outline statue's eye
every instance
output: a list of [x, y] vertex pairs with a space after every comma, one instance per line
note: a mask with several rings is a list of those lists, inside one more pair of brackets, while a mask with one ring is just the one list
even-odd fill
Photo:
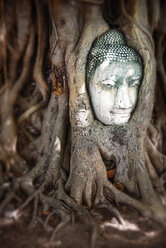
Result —
[[130, 87], [138, 86], [140, 84], [140, 80], [138, 79], [135, 79], [131, 80], [131, 82], [129, 84]]
[[106, 79], [102, 81], [102, 84], [108, 87], [114, 87], [116, 85], [116, 81], [113, 79]]

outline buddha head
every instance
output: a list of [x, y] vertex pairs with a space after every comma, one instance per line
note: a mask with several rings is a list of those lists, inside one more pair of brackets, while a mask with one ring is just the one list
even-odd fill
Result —
[[121, 125], [127, 123], [129, 120], [133, 111], [135, 108], [137, 101], [139, 86], [142, 80], [143, 70], [141, 58], [139, 54], [132, 48], [128, 46], [124, 35], [120, 32], [116, 30], [109, 30], [94, 41], [90, 50], [88, 57], [86, 75], [87, 84], [91, 102], [96, 118], [104, 124], [109, 125]]

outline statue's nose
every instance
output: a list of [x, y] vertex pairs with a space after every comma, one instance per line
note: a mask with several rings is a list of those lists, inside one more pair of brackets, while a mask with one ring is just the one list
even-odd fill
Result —
[[116, 108], [125, 109], [131, 108], [132, 106], [132, 104], [130, 98], [128, 89], [128, 85], [126, 84], [124, 84], [120, 86], [117, 91], [115, 105]]

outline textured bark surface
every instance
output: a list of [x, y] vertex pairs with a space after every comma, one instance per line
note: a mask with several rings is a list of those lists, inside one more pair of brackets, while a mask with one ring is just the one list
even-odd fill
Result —
[[[165, 55], [165, 18], [164, 11], [166, 7], [165, 2], [145, 0], [125, 1], [103, 1], [91, 0], [69, 1], [65, 0], [39, 1], [32, 1], [22, 0], [11, 4], [7, 1], [1, 1], [0, 60], [0, 89], [1, 101], [0, 114], [1, 119], [0, 134], [0, 212], [3, 216], [8, 205], [13, 203], [14, 209], [7, 214], [11, 217], [19, 217], [26, 206], [32, 201], [34, 202], [32, 221], [39, 220], [46, 227], [51, 216], [57, 214], [62, 220], [52, 234], [52, 240], [57, 230], [71, 221], [73, 214], [80, 213], [88, 219], [92, 226], [91, 239], [91, 246], [95, 243], [96, 227], [88, 209], [92, 208], [107, 207], [122, 225], [123, 219], [115, 205], [119, 203], [123, 203], [134, 207], [143, 215], [151, 218], [162, 225], [166, 226], [166, 181], [165, 96], [166, 72]], [[125, 34], [129, 45], [137, 50], [143, 59], [144, 73], [136, 108], [129, 123], [122, 126], [106, 126], [95, 119], [91, 106], [86, 85], [86, 65], [88, 53], [94, 40], [109, 29], [117, 28]], [[39, 210], [41, 205], [44, 212], [49, 213], [48, 217], [44, 220], [40, 218]], [[108, 168], [113, 169], [108, 175]], [[86, 204], [87, 208], [81, 207]]]

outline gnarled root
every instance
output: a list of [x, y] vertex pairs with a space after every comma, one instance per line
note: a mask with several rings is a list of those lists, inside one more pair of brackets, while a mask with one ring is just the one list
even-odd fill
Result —
[[152, 219], [159, 223], [163, 226], [165, 227], [166, 225], [166, 217], [165, 219], [166, 213], [166, 209], [160, 202], [158, 198], [156, 203], [154, 201], [152, 205], [148, 204], [146, 204], [129, 196], [129, 195], [122, 192], [117, 189], [109, 182], [106, 182], [108, 183], [104, 186], [107, 188], [114, 194], [116, 201], [120, 203], [124, 203], [128, 205], [132, 206], [138, 210], [142, 215]]
[[[79, 204], [85, 203], [90, 207], [92, 204], [94, 197], [97, 205], [99, 199], [103, 198], [103, 182], [106, 177], [106, 172], [104, 164], [100, 156], [98, 149], [94, 143], [89, 141], [85, 137], [79, 138], [74, 146], [72, 153], [70, 174], [67, 182], [65, 186], [66, 190], [75, 201]], [[95, 191], [95, 196], [94, 194]]]

